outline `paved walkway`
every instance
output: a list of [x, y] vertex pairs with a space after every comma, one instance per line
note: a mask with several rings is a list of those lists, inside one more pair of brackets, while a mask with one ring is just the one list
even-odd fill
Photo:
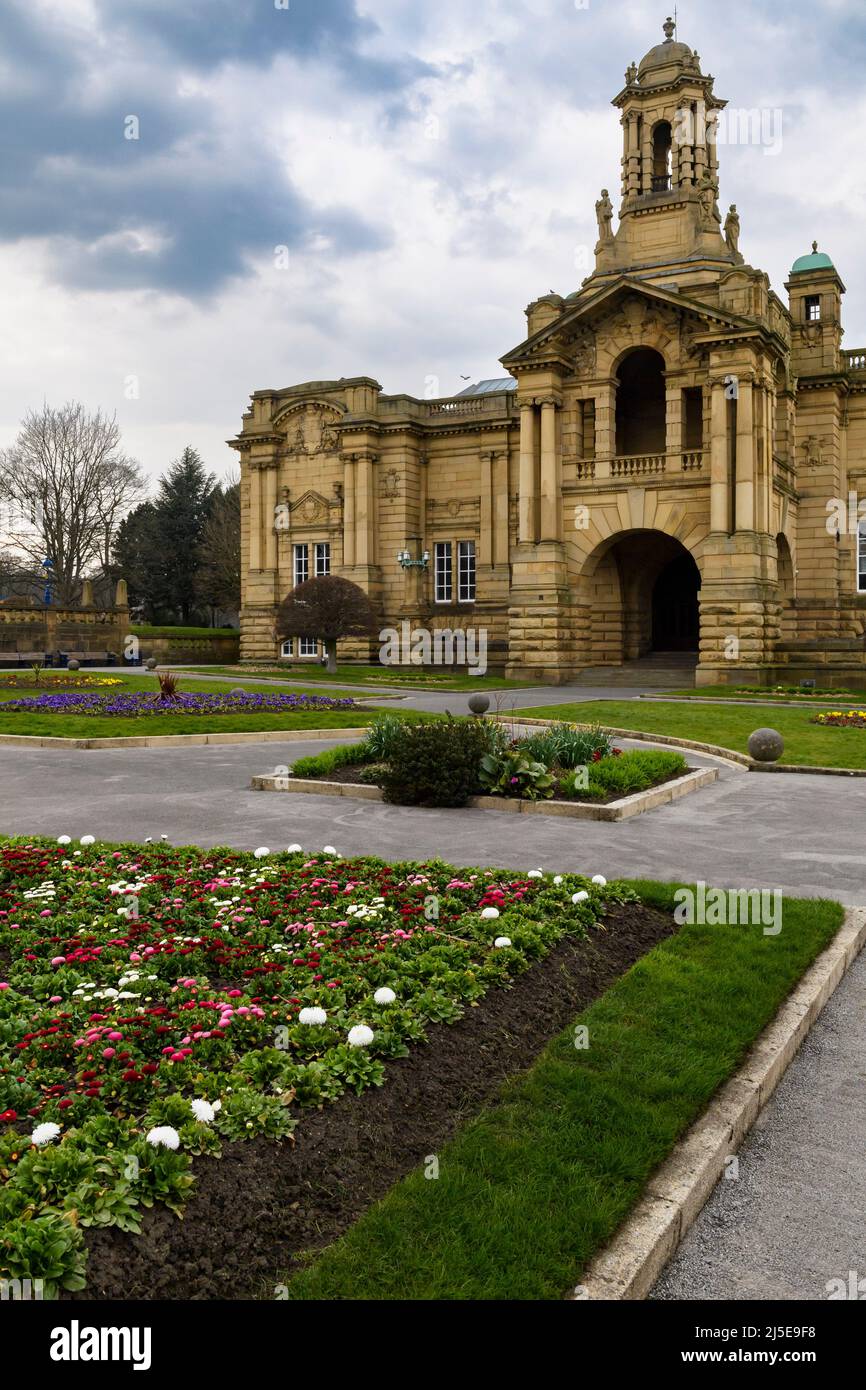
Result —
[[661, 1300], [827, 1300], [829, 1281], [840, 1279], [848, 1283], [850, 1270], [866, 1281], [866, 1050], [866, 953], [862, 954], [839, 987], [739, 1153], [739, 1178], [721, 1181], [651, 1296]]

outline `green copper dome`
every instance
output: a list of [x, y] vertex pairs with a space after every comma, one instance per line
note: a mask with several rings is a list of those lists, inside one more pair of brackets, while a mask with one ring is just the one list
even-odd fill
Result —
[[809, 272], [824, 269], [835, 269], [833, 262], [827, 254], [817, 250], [817, 242], [814, 242], [812, 253], [799, 257], [793, 265], [791, 273]]

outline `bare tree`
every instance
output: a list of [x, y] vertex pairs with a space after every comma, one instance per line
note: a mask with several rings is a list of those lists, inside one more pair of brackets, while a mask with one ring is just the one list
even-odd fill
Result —
[[123, 453], [116, 417], [88, 413], [81, 404], [72, 402], [58, 409], [46, 405], [26, 416], [17, 440], [10, 448], [0, 451], [0, 498], [10, 516], [7, 540], [37, 566], [47, 559], [52, 562], [56, 599], [61, 603], [75, 603], [82, 578], [91, 567], [104, 568], [109, 557], [111, 535], [124, 514], [144, 490], [139, 465]]
[[322, 641], [327, 647], [327, 670], [333, 674], [337, 668], [337, 643], [340, 638], [369, 636], [376, 628], [374, 610], [367, 595], [359, 586], [339, 576], [326, 576], [309, 580], [297, 586], [280, 605], [277, 616], [277, 634], [281, 640], [304, 637]]
[[199, 567], [196, 575], [195, 586], [198, 597], [210, 607], [212, 615], [215, 609], [230, 610], [239, 609], [241, 598], [241, 553], [240, 480], [230, 475], [225, 484], [216, 486], [208, 501], [208, 513], [198, 551]]

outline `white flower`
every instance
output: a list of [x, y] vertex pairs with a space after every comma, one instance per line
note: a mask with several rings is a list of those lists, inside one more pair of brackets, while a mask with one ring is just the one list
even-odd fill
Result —
[[303, 853], [303, 847], [298, 844], [294, 844], [289, 846], [286, 852], [291, 854], [292, 853]]
[[169, 1126], [152, 1128], [146, 1135], [146, 1141], [155, 1148], [162, 1146], [172, 1150], [177, 1150], [180, 1142], [179, 1134], [175, 1129]]
[[573, 895], [572, 900], [573, 904], [576, 905], [585, 902], [589, 900], [589, 893], [582, 889], [581, 891]]
[[298, 1019], [299, 1023], [304, 1026], [321, 1026], [327, 1023], [327, 1014], [325, 1010], [319, 1007], [309, 1007], [301, 1010]]
[[607, 879], [601, 875], [597, 875], [592, 878], [593, 884], [599, 887], [607, 887]]
[[57, 838], [58, 845], [67, 845], [71, 843], [71, 837], [67, 835], [63, 835]]
[[215, 1109], [213, 1105], [205, 1100], [201, 1099], [195, 1099], [191, 1101], [191, 1108], [195, 1117], [199, 1122], [206, 1123], [212, 1122], [215, 1116]]
[[80, 844], [83, 846], [89, 846], [95, 844], [95, 837], [91, 835], [86, 835], [80, 838]]
[[529, 871], [528, 877], [532, 879], [543, 879], [543, 872], [539, 870], [534, 871]]
[[330, 856], [335, 857], [339, 857], [336, 849], [332, 846], [326, 845], [323, 849], [323, 853]]
[[351, 1029], [348, 1035], [348, 1045], [354, 1048], [361, 1048], [370, 1046], [374, 1040], [374, 1033], [372, 1029], [367, 1026], [363, 1025], [357, 1025]]
[[258, 859], [262, 859], [269, 856], [270, 852], [269, 848], [265, 847], [259, 847], [254, 853], [254, 857]]
[[558, 875], [554, 877], [553, 882], [555, 886], [561, 886], [563, 882], [563, 876]]
[[376, 1004], [381, 1005], [388, 1005], [393, 1004], [396, 1000], [396, 995], [394, 991], [386, 986], [376, 991], [374, 997]]
[[495, 920], [499, 918], [500, 914], [499, 909], [492, 907], [488, 907], [482, 910], [481, 914], [482, 920]]
[[507, 937], [500, 937], [495, 940], [494, 945], [496, 949], [505, 949], [512, 946], [512, 940]]
[[218, 1101], [213, 1102], [213, 1111], [218, 1112], [222, 1109], [222, 1104], [221, 1100], [216, 1100]]
[[31, 1142], [35, 1145], [40, 1147], [49, 1144], [60, 1134], [61, 1130], [58, 1124], [51, 1122], [43, 1122], [35, 1127], [31, 1136]]

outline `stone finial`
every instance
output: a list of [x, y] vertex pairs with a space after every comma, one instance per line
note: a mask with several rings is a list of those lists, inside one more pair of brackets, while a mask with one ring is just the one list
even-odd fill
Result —
[[127, 582], [122, 578], [117, 581], [115, 596], [115, 607], [128, 607], [128, 595]]
[[669, 16], [663, 26], [663, 30], [667, 41], [671, 41], [676, 30], [676, 24], [672, 17]]
[[818, 243], [815, 239], [812, 244], [812, 250], [813, 254], [817, 254], [818, 250]]
[[92, 607], [94, 603], [93, 581], [85, 578], [82, 582], [81, 607]]

